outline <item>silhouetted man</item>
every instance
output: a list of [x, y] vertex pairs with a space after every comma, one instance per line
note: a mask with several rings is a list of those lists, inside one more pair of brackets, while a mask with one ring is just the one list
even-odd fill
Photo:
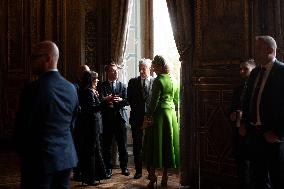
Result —
[[128, 163], [127, 140], [127, 128], [128, 118], [125, 106], [128, 106], [126, 85], [118, 80], [118, 67], [114, 64], [110, 64], [105, 67], [106, 77], [107, 75], [107, 80], [101, 83], [98, 87], [99, 93], [102, 100], [102, 108], [103, 130], [103, 155], [108, 176], [109, 179], [112, 174], [112, 141], [114, 136], [118, 147], [120, 166], [123, 175], [128, 176], [130, 175], [127, 165]]
[[245, 61], [241, 61], [240, 66], [240, 76], [243, 82], [238, 87], [234, 89], [231, 107], [230, 120], [232, 121], [233, 129], [233, 135], [234, 153], [237, 165], [237, 171], [239, 179], [241, 189], [250, 189], [252, 184], [251, 181], [251, 174], [250, 163], [248, 155], [248, 142], [245, 128], [243, 124], [240, 124], [242, 117], [243, 105], [244, 97], [247, 87], [247, 80], [252, 70], [255, 66], [254, 60], [250, 59]]
[[143, 130], [141, 129], [143, 122], [144, 116], [148, 105], [150, 101], [152, 85], [154, 79], [151, 75], [150, 77], [151, 59], [141, 59], [139, 62], [139, 68], [140, 76], [136, 77], [129, 80], [127, 91], [127, 98], [131, 108], [129, 121], [131, 126], [132, 131], [133, 145], [133, 150], [135, 166], [136, 172], [133, 179], [138, 179], [142, 177], [142, 148]]
[[59, 56], [59, 51], [55, 43], [48, 41], [38, 43], [33, 50], [31, 59], [32, 63], [31, 67], [34, 74], [38, 75], [38, 79], [27, 86], [22, 95], [20, 101], [20, 105], [16, 121], [16, 131], [18, 146], [22, 162], [21, 173], [21, 189], [68, 189], [70, 184], [70, 179], [71, 169], [77, 165], [77, 158], [75, 148], [73, 143], [71, 131], [73, 127], [78, 107], [78, 98], [74, 85], [63, 78], [57, 70], [57, 64]]
[[256, 189], [264, 189], [268, 188], [279, 189], [284, 189], [284, 117], [284, 65], [276, 59], [276, 51], [277, 47], [276, 42], [271, 36], [257, 36], [255, 39], [255, 61], [258, 66], [251, 72], [248, 82], [247, 92], [245, 97], [244, 110], [244, 120], [249, 140], [249, 151], [251, 154], [251, 159], [253, 174], [253, 181]]

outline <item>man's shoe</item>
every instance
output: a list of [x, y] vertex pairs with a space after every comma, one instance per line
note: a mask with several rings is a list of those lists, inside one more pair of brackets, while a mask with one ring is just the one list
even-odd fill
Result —
[[142, 177], [142, 173], [136, 172], [134, 176], [134, 179], [138, 179]]
[[123, 168], [125, 169], [122, 169], [122, 175], [129, 176], [130, 174], [129, 170], [127, 168]]
[[112, 175], [112, 169], [106, 169], [106, 179], [110, 179]]

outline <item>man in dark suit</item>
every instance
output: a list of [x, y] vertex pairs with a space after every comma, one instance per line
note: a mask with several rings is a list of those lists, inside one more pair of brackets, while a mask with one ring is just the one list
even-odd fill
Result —
[[57, 64], [59, 56], [59, 51], [55, 43], [48, 41], [38, 43], [33, 50], [31, 59], [32, 63], [31, 67], [34, 74], [38, 75], [38, 79], [30, 83], [25, 89], [20, 100], [20, 105], [16, 121], [16, 132], [18, 148], [20, 153], [22, 166], [21, 169], [22, 176], [21, 181], [21, 189], [68, 189], [70, 184], [70, 179], [71, 169], [77, 165], [77, 157], [71, 134], [75, 119], [78, 107], [78, 98], [74, 85], [63, 78], [57, 70]]
[[118, 80], [118, 67], [114, 64], [110, 64], [105, 67], [106, 77], [107, 75], [107, 80], [101, 83], [98, 87], [98, 91], [101, 99], [102, 105], [103, 134], [102, 138], [103, 142], [103, 155], [108, 176], [108, 177], [112, 177], [112, 141], [114, 136], [118, 147], [120, 166], [123, 175], [128, 176], [130, 175], [127, 165], [128, 163], [127, 140], [127, 128], [128, 118], [125, 106], [128, 106], [126, 85], [119, 81]]
[[255, 61], [258, 65], [251, 73], [248, 82], [247, 92], [245, 96], [244, 107], [244, 122], [246, 127], [249, 140], [249, 151], [251, 154], [251, 158], [253, 174], [253, 180], [256, 189], [265, 189], [269, 188], [276, 189], [284, 189], [284, 107], [284, 65], [276, 59], [276, 52], [277, 46], [275, 40], [269, 36], [257, 36], [255, 40]]
[[143, 131], [141, 128], [143, 124], [143, 121], [146, 110], [150, 100], [152, 85], [154, 79], [151, 75], [150, 77], [151, 59], [141, 59], [139, 62], [139, 68], [140, 76], [130, 79], [128, 84], [127, 93], [127, 98], [131, 108], [129, 122], [131, 126], [132, 132], [133, 144], [133, 148], [134, 160], [136, 172], [133, 179], [138, 179], [142, 177], [142, 147]]
[[252, 184], [251, 183], [251, 174], [250, 163], [247, 150], [248, 146], [248, 142], [244, 125], [241, 125], [240, 123], [242, 115], [244, 97], [247, 87], [247, 80], [253, 68], [255, 68], [255, 64], [253, 58], [248, 60], [242, 61], [240, 63], [240, 69], [239, 73], [242, 80], [240, 85], [234, 89], [231, 106], [230, 113], [230, 119], [232, 124], [233, 136], [233, 146], [237, 167], [237, 172], [239, 180], [240, 188], [243, 189], [250, 189]]

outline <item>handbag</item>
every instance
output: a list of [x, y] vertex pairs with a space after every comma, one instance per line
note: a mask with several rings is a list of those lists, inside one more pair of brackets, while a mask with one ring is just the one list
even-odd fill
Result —
[[143, 124], [141, 128], [141, 129], [145, 129], [151, 126], [152, 124], [152, 116], [144, 116]]

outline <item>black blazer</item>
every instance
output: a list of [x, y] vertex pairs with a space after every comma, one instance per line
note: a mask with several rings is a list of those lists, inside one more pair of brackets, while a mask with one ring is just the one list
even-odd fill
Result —
[[132, 127], [135, 126], [142, 126], [145, 112], [145, 105], [148, 106], [150, 102], [151, 98], [152, 85], [154, 80], [154, 78], [152, 77], [150, 77], [150, 81], [149, 85], [147, 89], [148, 94], [144, 100], [143, 93], [143, 88], [141, 82], [141, 78], [139, 75], [138, 77], [130, 79], [128, 84], [127, 93], [127, 98], [131, 108], [129, 122]]
[[81, 110], [79, 117], [79, 126], [77, 127], [82, 127], [85, 131], [92, 135], [98, 134], [102, 133], [103, 129], [102, 125], [101, 106], [100, 100], [99, 99], [93, 91], [94, 90], [87, 88], [89, 89], [80, 89], [79, 92], [79, 99]]
[[73, 84], [64, 79], [58, 71], [50, 71], [41, 76], [39, 79], [29, 84], [25, 89], [20, 100], [20, 105], [16, 121], [16, 133], [19, 150], [22, 157], [23, 163], [30, 162], [29, 166], [33, 166], [47, 173], [50, 173], [75, 167], [77, 163], [77, 157], [71, 133], [74, 125], [78, 109], [78, 99], [76, 90]]
[[[276, 60], [273, 65], [270, 72], [263, 89], [261, 98], [260, 103], [260, 115], [261, 121], [263, 125], [262, 128], [262, 132], [272, 131], [276, 133], [280, 137], [284, 137], [284, 77], [284, 64]], [[250, 125], [249, 123], [250, 113], [250, 107], [249, 107], [255, 81], [260, 70], [260, 66], [259, 66], [252, 70], [249, 78], [247, 92], [245, 96], [244, 111], [244, 119], [249, 130]]]
[[[115, 95], [119, 95], [123, 100], [120, 102], [114, 104], [114, 106], [113, 111], [114, 111], [118, 112], [125, 124], [125, 126], [127, 126], [128, 120], [128, 118], [126, 110], [126, 106], [128, 106], [129, 105], [127, 99], [127, 92], [126, 85], [119, 81], [116, 81], [115, 91]], [[102, 112], [103, 118], [108, 119], [108, 112], [110, 109], [108, 105], [103, 99], [105, 97], [112, 93], [111, 87], [109, 82], [107, 81], [105, 81], [101, 83], [97, 86], [100, 96], [100, 97], [102, 104]]]

